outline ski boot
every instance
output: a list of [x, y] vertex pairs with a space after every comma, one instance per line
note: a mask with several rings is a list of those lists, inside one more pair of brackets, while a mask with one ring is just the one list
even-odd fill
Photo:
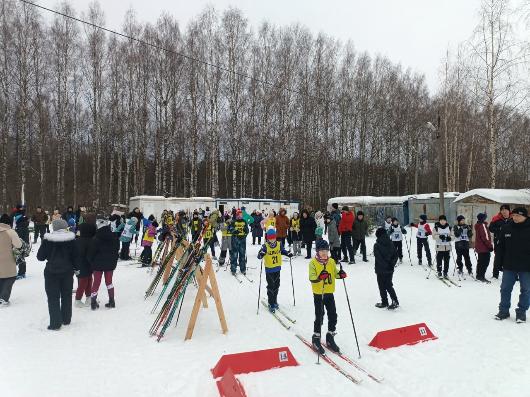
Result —
[[399, 303], [396, 301], [392, 301], [392, 303], [388, 306], [388, 310], [394, 310], [398, 308], [399, 307]]
[[376, 303], [375, 306], [377, 308], [384, 308], [388, 307], [388, 303], [384, 303], [385, 302], [381, 303]]
[[355, 264], [356, 263], [354, 259], [352, 260], [351, 260], [347, 263], [350, 265]]
[[325, 355], [325, 351], [321, 344], [320, 338], [320, 334], [318, 333], [314, 333], [312, 337], [312, 346], [315, 351], [321, 355]]
[[526, 323], [526, 312], [522, 311], [516, 311], [516, 323]]
[[442, 272], [440, 271], [437, 272], [437, 277], [440, 279], [444, 278], [443, 277]]
[[97, 301], [97, 296], [93, 296], [95, 297], [91, 297], [91, 310], [95, 311], [96, 310], [99, 308], [99, 303]]
[[364, 257], [363, 258], [363, 262], [368, 262], [368, 260], [366, 256]]
[[447, 273], [444, 273], [443, 276], [444, 279], [448, 280], [449, 278]]
[[105, 303], [105, 307], [110, 309], [111, 308], [115, 308], [115, 302], [114, 298], [109, 298], [109, 301], [106, 305]]
[[269, 304], [268, 307], [269, 312], [274, 313], [275, 313], [276, 309], [275, 305], [273, 304]]
[[418, 261], [418, 265], [420, 266], [424, 265], [422, 263], [422, 261], [420, 258]]
[[506, 319], [510, 317], [510, 313], [509, 312], [505, 312], [499, 311], [500, 312], [493, 317], [497, 320], [502, 320]]
[[340, 349], [335, 342], [334, 337], [335, 334], [336, 336], [336, 332], [334, 332], [328, 331], [326, 335], [326, 346], [331, 350], [336, 353], [340, 354]]
[[16, 276], [16, 280], [18, 280], [25, 279], [26, 277], [26, 275], [25, 274], [21, 274]]
[[403, 263], [403, 259], [401, 258], [399, 258], [399, 264], [402, 264]]
[[81, 299], [76, 299], [74, 305], [74, 306], [78, 308], [82, 308], [86, 306], [85, 305], [82, 301]]

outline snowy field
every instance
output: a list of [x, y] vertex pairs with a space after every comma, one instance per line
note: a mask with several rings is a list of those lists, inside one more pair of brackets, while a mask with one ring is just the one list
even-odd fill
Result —
[[[120, 262], [115, 273], [116, 309], [73, 308], [72, 324], [56, 332], [47, 331], [48, 317], [43, 275], [44, 264], [36, 260], [36, 245], [28, 261], [28, 279], [15, 282], [10, 307], [0, 310], [0, 355], [2, 362], [0, 373], [0, 395], [6, 397], [57, 396], [218, 396], [210, 371], [222, 354], [284, 346], [289, 346], [301, 366], [239, 376], [249, 397], [266, 396], [445, 396], [528, 396], [530, 379], [528, 325], [515, 323], [513, 309], [511, 319], [501, 322], [493, 320], [499, 300], [499, 281], [487, 285], [468, 279], [462, 282], [462, 288], [448, 287], [434, 277], [426, 280], [426, 272], [416, 265], [415, 248], [411, 252], [414, 266], [410, 266], [406, 250], [403, 264], [396, 269], [394, 283], [401, 306], [395, 313], [373, 307], [379, 300], [372, 255], [366, 264], [357, 255], [357, 264], [344, 266], [349, 275], [346, 281], [363, 356], [360, 363], [377, 375], [385, 378], [382, 384], [376, 383], [344, 362], [344, 368], [364, 381], [356, 386], [326, 364], [316, 365], [316, 356], [293, 335], [300, 333], [310, 340], [314, 315], [311, 288], [307, 278], [307, 261], [302, 257], [292, 258], [297, 306], [292, 306], [291, 281], [288, 260], [284, 260], [279, 298], [280, 305], [298, 321], [292, 329], [286, 331], [264, 308], [256, 315], [259, 274], [258, 246], [252, 246], [249, 239], [247, 249], [250, 268], [248, 274], [255, 283], [243, 279], [242, 285], [222, 268], [217, 274], [229, 329], [223, 336], [212, 300], [209, 309], [201, 310], [192, 341], [184, 342], [184, 336], [196, 289], [190, 285], [178, 326], [169, 328], [164, 339], [159, 344], [147, 334], [155, 316], [149, 313], [156, 297], [144, 301], [144, 293], [150, 281], [150, 274], [130, 262]], [[412, 324], [425, 322], [439, 339], [416, 345], [378, 351], [366, 346], [378, 331]], [[339, 282], [336, 295], [339, 318], [336, 342], [349, 357], [357, 358], [354, 337], [343, 287]], [[99, 300], [104, 304], [107, 300], [106, 289], [101, 286]], [[512, 304], [518, 300], [518, 283], [512, 297]], [[368, 253], [372, 251], [373, 241], [372, 237], [367, 241]], [[491, 277], [492, 263], [486, 277]], [[434, 244], [431, 239], [431, 249], [434, 255]], [[262, 296], [267, 296], [263, 285]]]

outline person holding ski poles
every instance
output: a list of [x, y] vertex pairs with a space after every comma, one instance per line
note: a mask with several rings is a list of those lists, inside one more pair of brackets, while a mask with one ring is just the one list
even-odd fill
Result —
[[337, 315], [334, 296], [336, 279], [343, 279], [348, 276], [342, 269], [338, 270], [334, 259], [329, 256], [329, 245], [327, 241], [322, 239], [317, 241], [316, 248], [316, 254], [309, 263], [309, 281], [311, 282], [314, 302], [315, 317], [312, 341], [313, 348], [321, 355], [326, 354], [321, 344], [321, 329], [323, 321], [324, 311], [324, 306], [327, 313], [328, 319], [328, 331], [326, 335], [326, 343], [329, 348], [336, 352], [340, 352], [340, 349], [335, 342], [334, 337], [336, 335]]
[[407, 232], [404, 227], [399, 224], [399, 220], [395, 217], [391, 219], [391, 223], [388, 229], [385, 223], [384, 227], [389, 235], [393, 245], [395, 249], [399, 259], [399, 263], [402, 263], [403, 255], [403, 240], [404, 236]]
[[265, 267], [265, 271], [267, 284], [267, 291], [269, 310], [270, 312], [274, 313], [279, 307], [277, 300], [280, 284], [280, 277], [282, 262], [282, 255], [292, 258], [293, 254], [285, 250], [283, 246], [277, 242], [277, 236], [275, 228], [269, 228], [267, 231], [265, 236], [266, 240], [265, 244], [262, 246], [258, 254], [258, 259], [263, 259]]
[[457, 224], [455, 225], [453, 230], [455, 238], [455, 248], [457, 257], [456, 262], [459, 274], [462, 275], [463, 273], [463, 263], [462, 258], [464, 259], [467, 271], [469, 275], [472, 275], [472, 265], [469, 253], [470, 246], [469, 243], [473, 235], [473, 231], [470, 225], [466, 225], [465, 218], [462, 214], [457, 217]]
[[[440, 215], [438, 223], [435, 223], [433, 237], [436, 243], [436, 252], [437, 270], [438, 278], [442, 278], [448, 279], [448, 275], [450, 258], [452, 234], [452, 230], [448, 223], [445, 215]], [[442, 261], [443, 263], [443, 275], [442, 272]]]
[[422, 251], [424, 248], [429, 267], [432, 267], [432, 261], [431, 254], [428, 242], [428, 238], [432, 233], [431, 229], [427, 221], [427, 215], [423, 214], [419, 216], [420, 220], [418, 224], [411, 223], [410, 226], [417, 228], [417, 232], [416, 236], [417, 240], [417, 249], [418, 265], [422, 266]]

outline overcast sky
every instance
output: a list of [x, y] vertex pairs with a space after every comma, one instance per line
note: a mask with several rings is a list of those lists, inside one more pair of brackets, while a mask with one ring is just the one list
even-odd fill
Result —
[[[253, 27], [257, 27], [262, 21], [268, 21], [276, 25], [286, 25], [297, 22], [309, 27], [315, 34], [321, 31], [344, 42], [351, 39], [358, 50], [367, 51], [373, 55], [380, 53], [387, 56], [394, 62], [399, 63], [403, 66], [425, 74], [427, 82], [432, 92], [438, 89], [440, 63], [449, 45], [453, 47], [470, 37], [477, 21], [477, 14], [480, 0], [273, 0], [261, 1], [253, 0], [100, 0], [100, 4], [105, 12], [107, 27], [120, 31], [125, 12], [131, 7], [136, 9], [139, 21], [154, 23], [162, 11], [167, 11], [176, 17], [182, 26], [202, 11], [206, 5], [212, 4], [220, 11], [232, 6], [241, 9]], [[90, 0], [70, 0], [77, 12], [87, 9]], [[57, 0], [39, 0], [40, 4], [52, 8], [56, 8]]]

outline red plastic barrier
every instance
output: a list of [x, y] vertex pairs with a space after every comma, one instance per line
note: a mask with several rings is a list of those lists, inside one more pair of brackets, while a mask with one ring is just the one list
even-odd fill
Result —
[[218, 390], [221, 397], [246, 397], [245, 391], [240, 381], [236, 379], [232, 370], [229, 367], [221, 379], [217, 383]]
[[276, 368], [299, 365], [288, 347], [278, 348], [224, 355], [220, 359], [214, 368], [211, 370], [215, 379], [224, 375], [228, 368], [231, 368], [234, 374], [238, 374], [263, 371]]
[[394, 329], [378, 332], [369, 344], [369, 346], [375, 347], [381, 349], [386, 349], [403, 345], [410, 345], [425, 341], [437, 339], [437, 338], [431, 331], [425, 323], [417, 324]]

